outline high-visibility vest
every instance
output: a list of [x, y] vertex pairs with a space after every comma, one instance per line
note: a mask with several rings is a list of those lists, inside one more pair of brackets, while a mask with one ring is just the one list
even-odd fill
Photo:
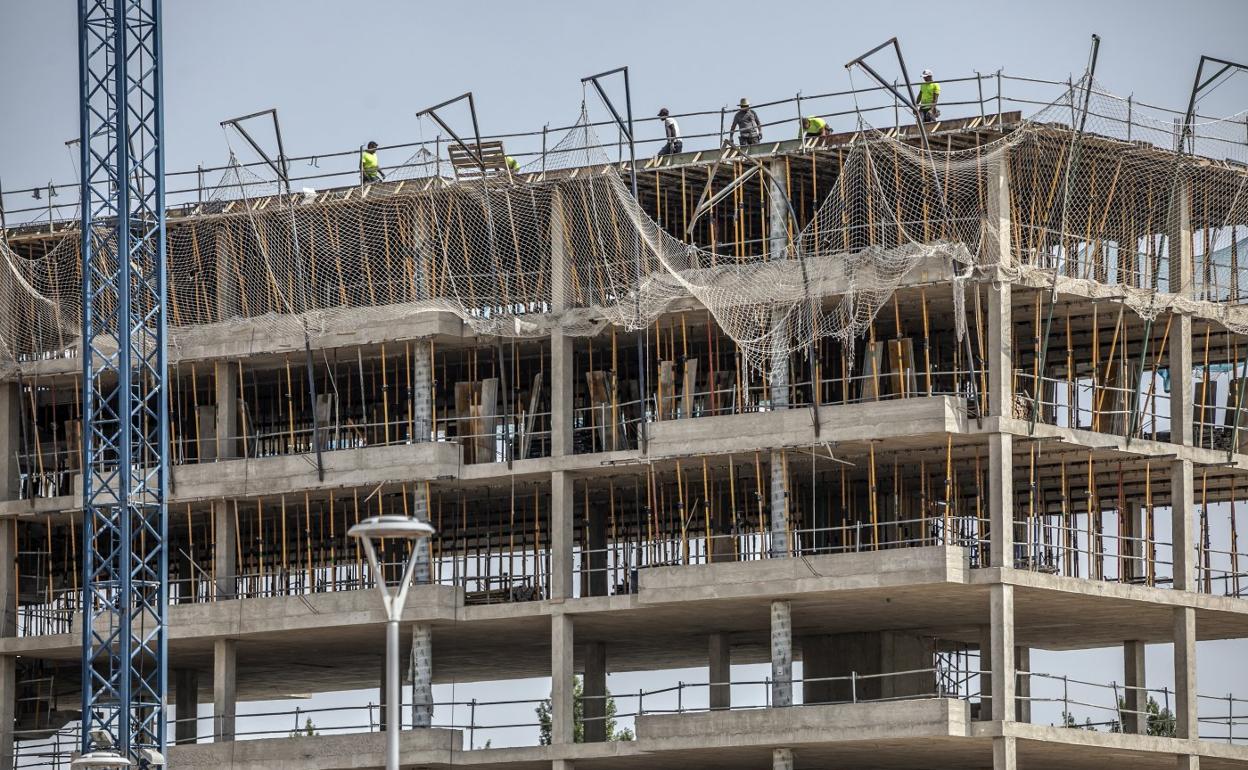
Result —
[[809, 135], [820, 135], [827, 125], [826, 121], [817, 117], [810, 117], [805, 119], [805, 133]]
[[520, 164], [514, 157], [508, 156], [506, 158], [506, 162], [509, 169], [514, 172], [520, 170]]
[[923, 82], [920, 87], [919, 100], [919, 105], [928, 105], [933, 103], [940, 94], [940, 86], [938, 82]]
[[366, 150], [361, 154], [361, 169], [367, 174], [377, 172], [379, 168], [378, 160], [375, 152]]

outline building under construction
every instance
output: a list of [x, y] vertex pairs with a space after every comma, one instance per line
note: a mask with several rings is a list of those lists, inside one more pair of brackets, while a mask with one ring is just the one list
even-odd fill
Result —
[[[1248, 137], [1244, 115], [1179, 124], [1175, 114], [1112, 96], [1091, 81], [1050, 85], [1050, 98], [1029, 106], [1009, 91], [1039, 82], [1000, 76], [946, 82], [945, 117], [922, 131], [875, 91], [805, 97], [760, 107], [770, 140], [742, 148], [717, 131], [686, 137], [688, 152], [629, 163], [591, 120], [522, 139], [485, 137], [380, 150], [412, 158], [375, 184], [353, 181], [357, 152], [312, 159], [305, 180], [286, 161], [230, 164], [170, 177], [168, 314], [171, 483], [168, 502], [170, 765], [181, 769], [381, 768], [383, 724], [400, 719], [404, 768], [963, 768], [1248, 767], [1245, 699], [1196, 690], [1197, 641], [1248, 638], [1248, 559], [1236, 523], [1248, 501], [1248, 265]], [[0, 768], [69, 767], [82, 688], [81, 233], [47, 187], [18, 193], [35, 209], [6, 208], [0, 283]], [[427, 542], [384, 544], [385, 565], [423, 550], [406, 611], [402, 713], [367, 706], [309, 710], [291, 697], [379, 687], [385, 620], [352, 524], [384, 512], [416, 516], [437, 528]], [[1116, 648], [1125, 664], [1092, 682], [1030, 667], [1032, 652]], [[438, 685], [548, 678], [549, 701], [457, 701]], [[1173, 646], [1173, 683], [1146, 682], [1145, 645]], [[794, 115], [819, 113], [847, 131], [796, 139]], [[607, 676], [646, 671], [643, 690], [608, 692]]]

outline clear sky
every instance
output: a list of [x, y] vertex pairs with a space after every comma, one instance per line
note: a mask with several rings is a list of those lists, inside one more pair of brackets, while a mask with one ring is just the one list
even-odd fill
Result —
[[[1009, 73], [1060, 80], [1084, 70], [1091, 32], [1103, 36], [1098, 76], [1111, 90], [1162, 105], [1184, 108], [1200, 53], [1241, 60], [1248, 10], [1244, 0], [1165, 2], [1146, 0], [1002, 2], [753, 3], [725, 0], [666, 3], [614, 3], [561, 0], [530, 2], [419, 3], [402, 0], [164, 0], [167, 169], [221, 163], [226, 156], [221, 119], [277, 106], [291, 156], [355, 147], [371, 138], [388, 145], [419, 139], [415, 111], [471, 89], [475, 93], [484, 133], [531, 129], [574, 121], [581, 97], [580, 77], [625, 64], [630, 65], [636, 113], [648, 117], [664, 105], [676, 112], [719, 108], [745, 96], [758, 101], [845, 89], [850, 85], [843, 63], [892, 36], [900, 37], [912, 74], [929, 67], [944, 79], [1003, 68]], [[77, 136], [76, 4], [70, 0], [0, 0], [0, 102], [3, 106], [0, 177], [8, 190], [77, 178], [64, 142]], [[1229, 113], [1248, 105], [1248, 77], [1219, 88], [1206, 106]]]
[[[997, 71], [1060, 80], [1084, 70], [1091, 33], [1103, 37], [1098, 77], [1110, 90], [1176, 109], [1185, 108], [1199, 54], [1243, 60], [1248, 3], [1243, 0], [1048, 0], [1041, 2], [746, 2], [731, 0], [643, 3], [548, 0], [529, 2], [418, 3], [399, 0], [164, 0], [167, 167], [176, 170], [223, 162], [227, 153], [219, 122], [225, 118], [271, 107], [279, 108], [289, 155], [353, 148], [372, 138], [387, 145], [421, 139], [415, 111], [471, 89], [476, 97], [484, 133], [527, 130], [574, 121], [582, 94], [580, 76], [629, 64], [637, 115], [646, 117], [664, 105], [676, 112], [720, 108], [745, 95], [758, 101], [848, 88], [845, 62], [890, 37], [899, 36], [912, 74], [929, 67], [942, 79]], [[0, 0], [0, 177], [6, 190], [74, 180], [77, 174], [63, 142], [78, 135], [76, 5], [72, 0]], [[1248, 695], [1243, 643], [1206, 645], [1200, 675], [1202, 691]], [[1216, 91], [1202, 107], [1209, 114], [1227, 114], [1248, 107], [1248, 77], [1241, 76]], [[1120, 653], [1106, 652], [1069, 660], [1074, 673], [1121, 681]], [[1149, 649], [1151, 683], [1170, 683], [1168, 648]], [[1035, 656], [1032, 669], [1058, 672], [1057, 657]], [[669, 678], [656, 676], [650, 687], [665, 686]]]

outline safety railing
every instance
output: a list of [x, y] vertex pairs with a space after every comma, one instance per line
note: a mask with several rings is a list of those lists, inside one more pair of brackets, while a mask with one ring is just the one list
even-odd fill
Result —
[[1248, 596], [1248, 554], [1237, 550], [1221, 549], [1198, 543], [1195, 547], [1195, 586], [1197, 591], [1208, 594], [1236, 597]]
[[637, 592], [640, 570], [657, 567], [753, 561], [770, 558], [797, 558], [816, 555], [854, 553], [942, 545], [954, 545], [966, 548], [971, 567], [987, 566], [987, 519], [957, 515], [874, 522], [859, 521], [818, 528], [793, 528], [783, 534], [783, 546], [773, 550], [771, 532], [757, 528], [707, 536], [701, 533], [634, 540], [622, 539], [597, 549], [576, 547], [573, 553], [574, 597], [624, 594]]
[[[1039, 378], [1040, 388], [1035, 387], [1036, 378], [1033, 372], [1016, 368], [1013, 387], [1015, 391], [1013, 417], [1068, 428], [1093, 431], [1125, 436], [1130, 432], [1133, 437], [1163, 441], [1170, 440], [1170, 397], [1161, 378], [1151, 368], [1145, 371], [1142, 385], [1138, 390], [1098, 382], [1086, 377], [1072, 379], [1044, 376]], [[1138, 373], [1133, 369], [1128, 375], [1134, 379]], [[1121, 380], [1127, 378], [1119, 371], [1116, 376]]]
[[1015, 567], [1064, 576], [1151, 586], [1165, 586], [1172, 583], [1173, 552], [1171, 544], [1155, 537], [1136, 536], [1105, 528], [1103, 521], [1081, 514], [1067, 516], [1064, 521], [1060, 515], [1031, 515], [1024, 509], [1015, 511]]
[[[289, 421], [280, 418], [261, 423], [248, 420], [244, 414], [239, 435], [230, 437], [177, 436], [170, 443], [173, 464], [194, 464], [238, 457], [261, 458], [308, 454], [316, 451], [317, 447], [314, 437], [319, 436], [319, 450], [330, 451], [434, 442], [469, 444], [485, 451], [474, 454], [475, 462], [492, 462], [548, 456], [550, 451], [550, 412], [531, 413], [499, 413], [489, 417], [438, 417], [427, 429], [425, 421], [396, 415], [393, 419], [376, 421], [338, 419], [324, 423], [318, 428], [309, 420], [302, 417]], [[494, 422], [493, 429], [472, 429], [472, 424]]]
[[[1030, 705], [1032, 723], [1047, 723], [1070, 728], [1122, 732], [1132, 729], [1152, 736], [1177, 737], [1177, 695], [1172, 688], [1130, 686], [1116, 682], [1094, 682], [1067, 676], [1019, 670], [1020, 688], [1025, 681], [1026, 694], [1016, 694], [1016, 700]], [[1231, 743], [1248, 743], [1248, 701], [1230, 694], [1216, 696], [1197, 693], [1196, 697], [1198, 737], [1203, 740]]]
[[[827, 119], [831, 131], [852, 131], [859, 127], [860, 118], [882, 129], [913, 124], [914, 118], [888, 91], [878, 86], [853, 88], [809, 95], [803, 94], [754, 102], [767, 143], [800, 137], [799, 116], [814, 115]], [[1011, 78], [999, 72], [941, 79], [944, 119], [963, 117], [998, 121], [1003, 111], [1019, 105], [1048, 104], [1069, 89], [1069, 83], [1029, 78]], [[166, 196], [170, 206], [189, 209], [241, 197], [256, 197], [278, 193], [278, 185], [264, 161], [258, 160], [235, 165], [199, 166], [166, 174]], [[508, 154], [522, 163], [522, 173], [539, 172], [583, 161], [587, 150], [597, 151], [620, 163], [628, 159], [627, 147], [612, 120], [602, 119], [589, 124], [601, 134], [599, 143], [567, 153], [558, 147], [560, 139], [577, 124], [547, 126], [537, 131], [508, 132], [481, 136], [482, 141], [504, 141]], [[79, 209], [77, 180], [45, 181], [31, 187], [0, 191], [0, 210], [7, 225], [42, 224], [52, 229], [76, 219]], [[320, 190], [362, 185], [359, 164], [360, 146], [286, 158], [291, 190], [298, 192], [306, 188]], [[430, 140], [386, 144], [377, 149], [388, 181], [429, 177], [451, 177], [454, 172], [446, 154], [451, 139], [439, 134]], [[727, 138], [735, 108], [726, 106], [709, 109], [671, 112], [680, 121], [685, 152], [719, 148]], [[639, 165], [667, 142], [660, 119], [648, 115], [635, 118]], [[1006, 83], [1012, 84], [1013, 94], [1002, 93]]]

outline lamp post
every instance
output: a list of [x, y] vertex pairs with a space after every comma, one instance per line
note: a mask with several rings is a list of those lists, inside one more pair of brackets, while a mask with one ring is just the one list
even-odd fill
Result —
[[[400, 635], [399, 624], [419, 553], [420, 541], [436, 533], [430, 524], [414, 518], [398, 515], [384, 515], [367, 518], [350, 528], [347, 534], [363, 543], [369, 563], [382, 598], [387, 620], [386, 641], [386, 770], [400, 770], [399, 741], [401, 725], [401, 692], [399, 680]], [[413, 545], [399, 583], [390, 587], [377, 555], [377, 543], [388, 538], [410, 541]]]

